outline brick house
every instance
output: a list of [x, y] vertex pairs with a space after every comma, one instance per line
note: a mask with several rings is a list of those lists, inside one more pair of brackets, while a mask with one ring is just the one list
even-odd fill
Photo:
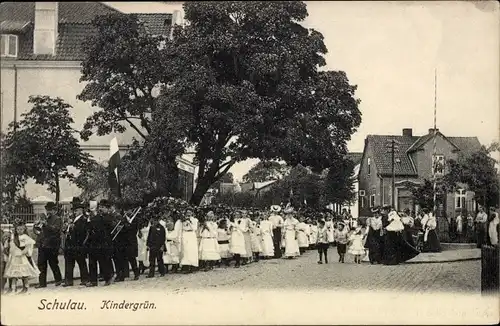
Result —
[[[434, 134], [434, 129], [430, 129], [426, 135], [420, 136], [414, 136], [411, 129], [403, 129], [402, 135], [368, 135], [365, 140], [364, 150], [359, 173], [359, 216], [370, 216], [370, 209], [375, 206], [392, 203], [392, 158], [389, 145], [392, 139], [396, 140], [398, 148], [395, 152], [395, 208], [400, 211], [407, 208], [413, 211], [418, 211], [419, 207], [413, 203], [411, 187], [421, 185], [424, 179], [432, 180], [432, 171], [433, 161], [437, 160], [443, 163], [450, 159], [456, 159], [459, 153], [470, 153], [480, 149], [481, 145], [477, 137], [447, 137], [436, 129], [436, 158], [433, 158]], [[455, 216], [456, 209], [476, 210], [476, 204], [473, 198], [475, 193], [460, 188], [456, 193], [450, 193], [445, 196], [443, 205], [437, 209], [448, 216]], [[446, 164], [443, 164], [444, 169], [437, 173], [446, 173]]]
[[[97, 15], [116, 14], [124, 14], [100, 2], [2, 2], [0, 6], [1, 66], [0, 131], [6, 132], [8, 123], [19, 120], [21, 115], [31, 109], [27, 102], [30, 95], [48, 95], [54, 97], [60, 97], [73, 107], [71, 113], [75, 122], [74, 129], [81, 130], [87, 118], [95, 110], [90, 103], [80, 101], [75, 98], [83, 91], [84, 84], [80, 83], [80, 65], [83, 55], [81, 44], [88, 35], [95, 32], [91, 22]], [[88, 142], [81, 142], [81, 147], [99, 162], [107, 163], [110, 140], [116, 135], [123, 154], [137, 133], [129, 128], [126, 132], [121, 134], [91, 137]], [[144, 23], [144, 32], [155, 35], [168, 34], [171, 24], [182, 21], [181, 13], [176, 9], [169, 13], [137, 14], [138, 19]], [[177, 159], [179, 170], [179, 187], [185, 199], [190, 198], [194, 187], [196, 170], [191, 157], [185, 155]], [[53, 197], [45, 188], [30, 181], [25, 188], [29, 198]], [[61, 180], [61, 198], [76, 196], [81, 192], [78, 188], [65, 180]]]

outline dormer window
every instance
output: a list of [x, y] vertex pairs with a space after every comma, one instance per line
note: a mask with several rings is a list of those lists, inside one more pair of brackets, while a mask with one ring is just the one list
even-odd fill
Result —
[[1, 57], [8, 57], [17, 58], [18, 52], [18, 36], [16, 35], [6, 34], [2, 34], [1, 37]]

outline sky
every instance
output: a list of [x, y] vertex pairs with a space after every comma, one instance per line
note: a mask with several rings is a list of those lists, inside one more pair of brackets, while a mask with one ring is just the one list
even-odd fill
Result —
[[[500, 28], [499, 5], [495, 1], [471, 2], [433, 1], [371, 2], [307, 1], [308, 16], [303, 24], [322, 33], [328, 51], [325, 69], [345, 71], [351, 83], [359, 86], [356, 95], [361, 101], [362, 123], [348, 144], [349, 151], [362, 153], [365, 137], [370, 134], [401, 134], [402, 128], [412, 128], [414, 136], [426, 134], [433, 125], [435, 90], [437, 95], [437, 126], [442, 133], [448, 136], [477, 136], [482, 144], [487, 145], [499, 139], [500, 105]], [[170, 12], [175, 4], [168, 5], [158, 2], [115, 2], [107, 4], [125, 12]], [[238, 181], [258, 160], [248, 160], [237, 164], [230, 170]], [[438, 79], [435, 88], [435, 75]]]

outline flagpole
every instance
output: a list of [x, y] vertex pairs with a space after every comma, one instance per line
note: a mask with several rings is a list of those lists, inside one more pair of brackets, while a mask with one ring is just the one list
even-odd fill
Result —
[[434, 134], [433, 141], [433, 158], [434, 164], [432, 172], [433, 180], [433, 216], [436, 217], [437, 211], [437, 192], [436, 194], [437, 183], [436, 172], [437, 160], [436, 156], [437, 152], [436, 144], [437, 140], [436, 141], [437, 131], [437, 68], [435, 68], [434, 89], [434, 127], [433, 136]]

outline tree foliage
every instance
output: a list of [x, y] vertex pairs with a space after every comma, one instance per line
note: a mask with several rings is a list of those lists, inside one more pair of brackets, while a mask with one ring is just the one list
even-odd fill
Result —
[[57, 203], [60, 198], [60, 179], [66, 178], [72, 181], [75, 176], [67, 167], [81, 168], [88, 160], [90, 156], [82, 151], [75, 135], [76, 131], [71, 126], [74, 122], [68, 109], [72, 107], [60, 98], [52, 98], [48, 96], [30, 96], [28, 102], [34, 106], [28, 113], [22, 114], [20, 122], [11, 122], [5, 145], [9, 147], [10, 157], [10, 164], [16, 166], [16, 170], [20, 178], [32, 178], [39, 184], [47, 185], [49, 191], [55, 194]]
[[243, 177], [243, 182], [262, 182], [272, 180], [279, 180], [286, 176], [290, 169], [287, 165], [274, 161], [259, 161], [256, 165], [251, 168]]
[[[250, 158], [266, 160], [282, 160], [293, 166], [301, 164], [319, 171], [343, 159], [347, 151], [346, 143], [361, 122], [361, 115], [354, 95], [356, 87], [349, 84], [346, 74], [341, 71], [318, 71], [325, 63], [324, 55], [327, 51], [321, 33], [304, 27], [300, 24], [307, 16], [306, 4], [299, 1], [281, 2], [184, 2], [184, 11], [188, 26], [175, 28], [173, 40], [156, 38], [140, 33], [140, 25], [132, 18], [104, 17], [95, 22], [99, 33], [87, 43], [81, 78], [89, 83], [80, 98], [91, 101], [102, 108], [90, 117], [82, 134], [87, 137], [94, 129], [99, 134], [125, 131], [123, 122], [130, 124], [131, 120], [139, 121], [144, 130], [140, 135], [159, 151], [166, 149], [171, 157], [193, 147], [198, 168], [198, 182], [190, 202], [198, 204], [211, 185], [221, 179], [235, 163]], [[163, 85], [160, 97], [155, 98], [150, 91], [158, 84]]]
[[352, 202], [355, 198], [356, 194], [354, 190], [355, 177], [354, 172], [355, 165], [350, 159], [346, 159], [338, 162], [336, 165], [329, 168], [324, 183], [324, 188], [325, 200], [330, 203], [338, 203], [340, 204]]
[[465, 185], [467, 189], [475, 193], [475, 198], [477, 202], [488, 207], [498, 207], [498, 203], [500, 195], [499, 188], [499, 176], [495, 166], [495, 162], [490, 156], [491, 151], [497, 150], [497, 146], [493, 145], [488, 148], [483, 146], [479, 151], [469, 154], [459, 154], [456, 160], [448, 160], [448, 172], [444, 179], [450, 188], [454, 190]]
[[[119, 167], [119, 177], [122, 196], [121, 200], [128, 203], [135, 204], [139, 204], [148, 198], [175, 196], [178, 196], [178, 169], [176, 165], [169, 165], [168, 161], [161, 161], [157, 158], [153, 158], [151, 154], [145, 153], [148, 149], [141, 146], [135, 141], [131, 148], [124, 156], [121, 160]], [[94, 199], [101, 196], [108, 197], [111, 195], [108, 183], [108, 172], [107, 165], [99, 163], [95, 161], [91, 161], [82, 168], [75, 182], [82, 190], [81, 197], [86, 200]]]
[[[409, 190], [411, 190], [413, 199], [415, 204], [418, 204], [421, 208], [425, 208], [429, 210], [429, 211], [433, 211], [434, 205], [434, 183], [428, 179], [424, 179], [422, 184], [418, 186], [414, 186]], [[447, 192], [447, 188], [445, 184], [440, 179], [436, 185], [437, 194], [436, 199], [436, 205], [438, 208], [440, 204], [444, 204], [444, 196]]]
[[20, 199], [19, 192], [24, 186], [26, 184], [27, 178], [21, 174], [17, 164], [13, 160], [12, 146], [7, 146], [7, 136], [0, 132], [0, 167], [1, 171], [0, 173], [1, 191], [2, 195], [0, 205], [0, 210], [4, 216], [12, 213], [15, 203]]

